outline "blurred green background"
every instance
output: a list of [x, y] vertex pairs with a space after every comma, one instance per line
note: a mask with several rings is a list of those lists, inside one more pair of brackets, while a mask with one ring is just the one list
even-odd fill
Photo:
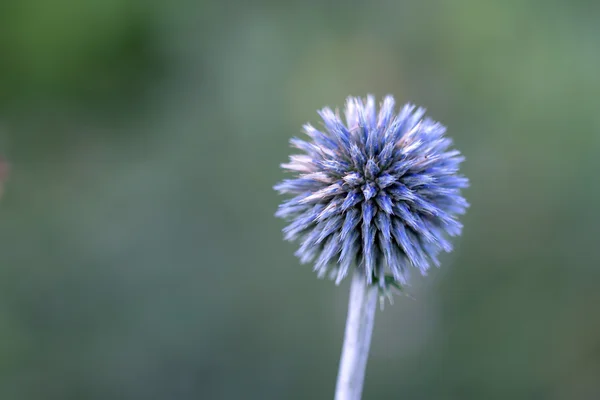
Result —
[[454, 250], [426, 280], [416, 276], [409, 293], [377, 316], [364, 396], [370, 399], [600, 399], [600, 208], [600, 23], [600, 3], [592, 1], [315, 1], [233, 1], [53, 0], [1, 0], [0, 5], [0, 153], [11, 162], [11, 175], [0, 203], [0, 399], [332, 399], [344, 327], [348, 286], [320, 280], [293, 256], [296, 246], [282, 241], [283, 222], [272, 216], [281, 199], [271, 187], [284, 176], [278, 166], [291, 152], [287, 142], [306, 121], [319, 122], [315, 111], [323, 106], [342, 106], [347, 95], [394, 94], [399, 103], [410, 101], [426, 106], [430, 116], [444, 123], [467, 160], [462, 168], [473, 184], [465, 193], [472, 206], [463, 220], [465, 229]]

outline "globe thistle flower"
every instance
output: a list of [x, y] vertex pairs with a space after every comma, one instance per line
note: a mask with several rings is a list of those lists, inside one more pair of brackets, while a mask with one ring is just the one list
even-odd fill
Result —
[[314, 269], [320, 277], [328, 275], [339, 284], [353, 267], [361, 269], [369, 285], [375, 280], [385, 289], [389, 284], [400, 285], [407, 283], [410, 267], [415, 267], [424, 275], [432, 265], [439, 266], [438, 253], [453, 250], [448, 237], [460, 235], [462, 227], [456, 216], [464, 213], [468, 204], [461, 195], [461, 189], [468, 186], [468, 179], [458, 174], [459, 165], [464, 159], [457, 150], [450, 149], [452, 140], [444, 136], [445, 126], [424, 116], [426, 110], [407, 104], [395, 115], [393, 97], [386, 95], [377, 114], [374, 97], [369, 95], [366, 100], [350, 96], [346, 102], [344, 124], [338, 112], [325, 107], [319, 113], [325, 129], [319, 130], [308, 124], [303, 127], [310, 140], [291, 138], [290, 144], [304, 153], [290, 156], [290, 162], [280, 166], [297, 175], [293, 178], [284, 180], [273, 188], [281, 193], [295, 196], [280, 205], [276, 215], [291, 222], [283, 231], [287, 241], [301, 240], [300, 246], [296, 253], [302, 263], [314, 262]]

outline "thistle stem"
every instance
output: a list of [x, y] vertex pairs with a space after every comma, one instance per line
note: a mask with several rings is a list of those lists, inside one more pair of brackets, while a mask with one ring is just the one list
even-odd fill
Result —
[[378, 296], [378, 286], [368, 284], [363, 271], [355, 270], [351, 283], [350, 294], [344, 340], [340, 362], [335, 395], [335, 400], [360, 400], [362, 392], [374, 321]]

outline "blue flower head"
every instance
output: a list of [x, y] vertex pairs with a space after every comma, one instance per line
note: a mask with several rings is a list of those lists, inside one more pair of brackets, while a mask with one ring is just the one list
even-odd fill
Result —
[[290, 163], [282, 164], [283, 168], [295, 174], [294, 179], [286, 179], [273, 188], [281, 193], [295, 196], [280, 205], [276, 215], [291, 222], [283, 231], [287, 241], [300, 239], [301, 244], [296, 253], [302, 263], [314, 262], [314, 269], [320, 277], [328, 275], [338, 283], [345, 277], [353, 266], [363, 271], [368, 282], [378, 281], [383, 288], [390, 282], [399, 285], [406, 283], [410, 266], [418, 268], [423, 275], [433, 265], [439, 266], [438, 254], [442, 250], [448, 252], [453, 249], [447, 237], [460, 235], [462, 227], [456, 216], [464, 213], [469, 204], [461, 195], [461, 189], [468, 186], [468, 179], [458, 174], [459, 165], [464, 159], [457, 150], [450, 150], [452, 140], [444, 136], [445, 126], [423, 116], [426, 110], [407, 104], [395, 115], [393, 96], [386, 96], [377, 113], [373, 95], [364, 100], [350, 96], [346, 102], [344, 123], [338, 113], [324, 107], [319, 113], [324, 125], [321, 131], [308, 124], [303, 127], [309, 140], [291, 139], [291, 145], [304, 153], [290, 156]]

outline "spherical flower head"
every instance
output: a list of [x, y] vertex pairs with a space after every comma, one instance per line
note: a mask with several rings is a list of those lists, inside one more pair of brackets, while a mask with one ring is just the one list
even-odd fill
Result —
[[393, 96], [386, 96], [377, 114], [374, 96], [368, 96], [366, 100], [349, 96], [346, 103], [344, 124], [338, 112], [325, 107], [319, 113], [325, 127], [319, 131], [308, 123], [303, 127], [310, 140], [291, 139], [290, 144], [304, 153], [290, 156], [290, 163], [280, 165], [295, 174], [295, 178], [285, 180], [274, 187], [276, 191], [295, 196], [280, 205], [276, 215], [291, 222], [283, 231], [287, 241], [300, 239], [301, 243], [296, 253], [302, 263], [314, 262], [314, 268], [320, 277], [328, 275], [338, 283], [344, 278], [353, 267], [363, 271], [368, 282], [376, 281], [383, 287], [406, 284], [410, 266], [417, 268], [423, 275], [433, 265], [439, 266], [438, 253], [453, 250], [448, 237], [460, 235], [462, 227], [456, 216], [464, 213], [469, 204], [461, 195], [461, 189], [468, 186], [468, 179], [458, 174], [459, 165], [464, 159], [457, 150], [450, 150], [452, 140], [444, 136], [444, 126], [424, 116], [425, 110], [407, 103], [396, 116]]

